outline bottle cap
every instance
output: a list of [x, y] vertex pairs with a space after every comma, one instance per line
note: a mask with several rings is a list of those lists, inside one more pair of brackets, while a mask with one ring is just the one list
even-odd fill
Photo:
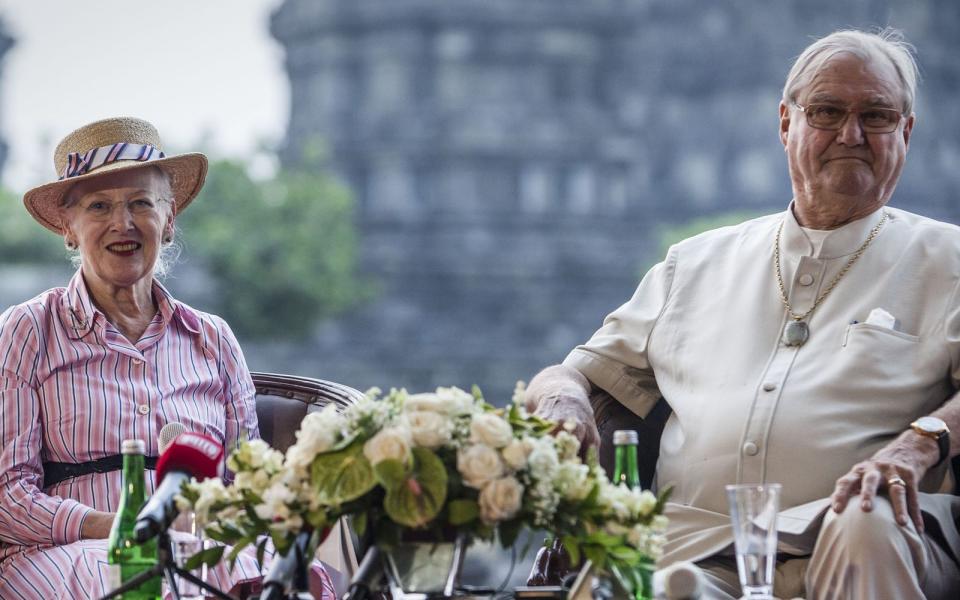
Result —
[[129, 439], [122, 442], [121, 453], [125, 455], [132, 454], [138, 454], [142, 455], [145, 454], [145, 441], [138, 439]]
[[664, 583], [664, 590], [668, 599], [697, 599], [703, 595], [704, 577], [700, 569], [695, 564], [685, 561], [681, 561], [666, 568], [663, 573]]
[[614, 445], [638, 445], [638, 433], [634, 430], [616, 430], [613, 435], [613, 441]]

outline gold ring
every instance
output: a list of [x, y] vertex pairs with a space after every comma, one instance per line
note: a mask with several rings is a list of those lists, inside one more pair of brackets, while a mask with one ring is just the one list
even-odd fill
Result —
[[902, 486], [906, 487], [906, 482], [899, 476], [895, 476], [887, 480], [888, 487], [898, 486]]

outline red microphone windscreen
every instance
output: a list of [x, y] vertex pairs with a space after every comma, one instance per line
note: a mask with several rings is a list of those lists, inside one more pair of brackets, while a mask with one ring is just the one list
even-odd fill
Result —
[[224, 447], [212, 438], [198, 433], [190, 432], [185, 432], [176, 437], [167, 449], [158, 459], [156, 473], [156, 484], [160, 484], [167, 473], [174, 471], [184, 471], [199, 480], [222, 476]]

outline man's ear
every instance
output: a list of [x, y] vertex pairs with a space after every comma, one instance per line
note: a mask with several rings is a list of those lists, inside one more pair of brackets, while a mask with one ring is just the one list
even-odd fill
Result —
[[788, 135], [791, 119], [790, 109], [782, 100], [779, 106], [780, 126], [779, 132], [781, 141], [786, 149], [788, 139]]
[[909, 144], [912, 134], [912, 130], [915, 123], [915, 114], [911, 113], [909, 117], [907, 117], [904, 127], [903, 132], [903, 138], [905, 143], [905, 147], [909, 149]]

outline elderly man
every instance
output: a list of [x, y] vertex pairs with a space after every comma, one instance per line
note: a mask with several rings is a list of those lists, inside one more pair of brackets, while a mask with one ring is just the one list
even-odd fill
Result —
[[793, 189], [793, 200], [784, 212], [706, 233], [677, 244], [643, 279], [632, 299], [607, 317], [602, 328], [558, 365], [544, 370], [531, 383], [526, 401], [542, 416], [575, 421], [586, 444], [598, 441], [594, 413], [600, 426], [621, 406], [644, 418], [662, 395], [672, 411], [661, 440], [656, 483], [674, 485], [665, 565], [678, 560], [696, 560], [706, 571], [713, 598], [740, 596], [724, 484], [779, 481], [783, 486], [775, 595], [814, 598], [960, 598], [960, 536], [956, 527], [960, 498], [935, 492], [942, 488], [950, 460], [959, 451], [960, 403], [960, 229], [886, 206], [900, 175], [913, 130], [916, 67], [908, 44], [894, 32], [840, 31], [815, 42], [800, 55], [787, 78], [780, 107], [780, 129]]

